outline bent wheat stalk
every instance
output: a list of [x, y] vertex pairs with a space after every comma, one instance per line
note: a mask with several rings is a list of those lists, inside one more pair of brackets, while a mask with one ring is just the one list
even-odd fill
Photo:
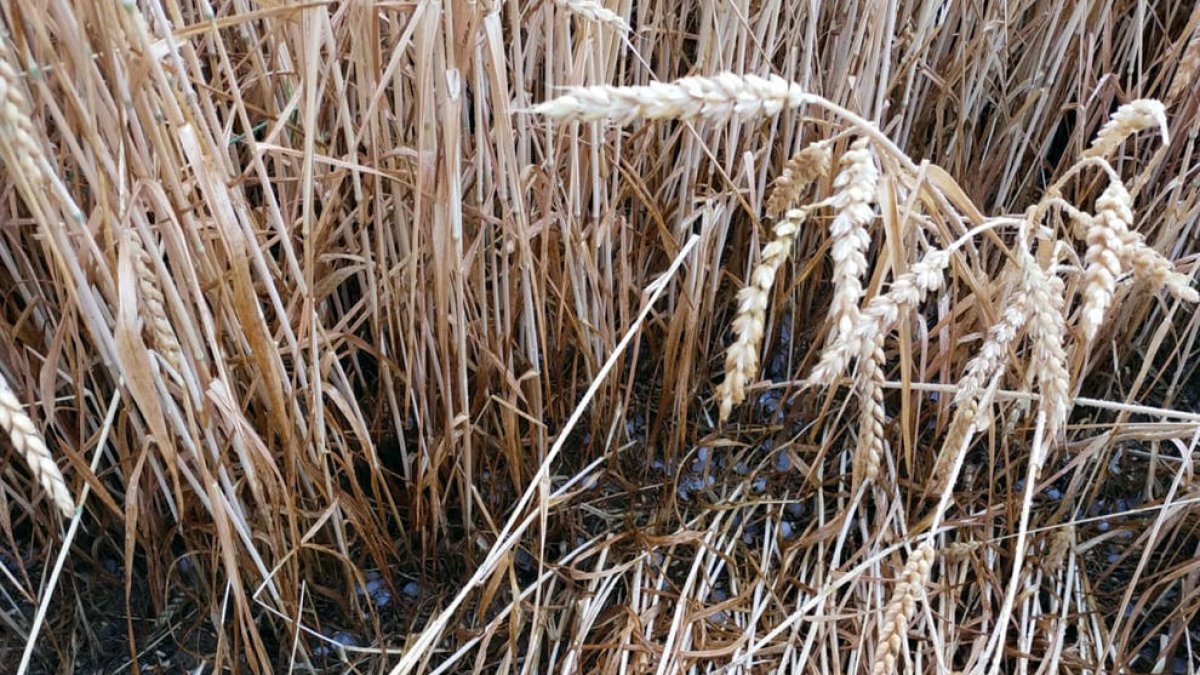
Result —
[[75, 504], [63, 475], [54, 460], [43, 438], [4, 377], [0, 374], [0, 425], [8, 434], [15, 448], [24, 458], [34, 476], [51, 498], [56, 506], [65, 518], [73, 517]]

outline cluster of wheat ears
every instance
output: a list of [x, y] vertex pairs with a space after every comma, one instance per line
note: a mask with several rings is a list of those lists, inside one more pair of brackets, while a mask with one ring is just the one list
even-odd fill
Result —
[[[985, 218], [937, 168], [914, 162], [872, 124], [857, 115], [782, 78], [725, 74], [631, 87], [603, 86], [579, 87], [534, 108], [537, 113], [562, 121], [719, 120], [774, 115], [786, 109], [821, 108], [844, 124], [838, 133], [812, 142], [794, 154], [771, 186], [764, 213], [775, 223], [739, 294], [733, 341], [726, 352], [724, 380], [714, 389], [721, 422], [725, 422], [758, 376], [772, 290], [793, 249], [797, 234], [820, 214], [827, 214], [832, 286], [824, 351], [802, 384], [806, 387], [835, 387], [848, 377], [860, 413], [852, 482], [860, 496], [879, 480], [887, 459], [885, 376], [888, 335], [933, 294], [946, 291], [946, 275], [958, 256], [969, 255], [975, 241], [986, 236], [1002, 242], [1007, 258], [1000, 274], [1008, 292], [1005, 306], [958, 380], [954, 416], [939, 453], [929, 491], [943, 493], [932, 522], [941, 522], [972, 437], [987, 429], [995, 391], [1022, 336], [1027, 340], [1027, 392], [1037, 401], [1030, 491], [1051, 446], [1063, 431], [1072, 406], [1073, 391], [1067, 354], [1070, 339], [1085, 348], [1095, 340], [1114, 303], [1118, 282], [1128, 277], [1192, 304], [1200, 299], [1189, 278], [1134, 232], [1131, 194], [1110, 159], [1124, 141], [1140, 131], [1155, 130], [1168, 142], [1165, 106], [1153, 99], [1134, 100], [1116, 110], [1079, 160], [1044, 192], [1044, 196], [1021, 215]], [[930, 570], [934, 551], [928, 539], [912, 552], [886, 612], [872, 672], [891, 672], [918, 592]], [[880, 238], [879, 183], [884, 175], [908, 195], [900, 233], [908, 259], [892, 265], [890, 286], [865, 302], [872, 242]], [[1063, 186], [1086, 169], [1101, 172], [1109, 184], [1090, 210], [1062, 198]], [[1057, 237], [1051, 218], [1067, 219], [1070, 233], [1086, 244], [1081, 259], [1075, 243]], [[1029, 499], [1021, 523], [1027, 523]]]

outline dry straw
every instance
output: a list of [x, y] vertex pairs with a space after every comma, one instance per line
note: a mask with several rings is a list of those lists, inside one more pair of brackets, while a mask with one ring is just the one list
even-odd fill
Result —
[[64, 517], [69, 518], [74, 514], [75, 504], [62, 472], [54, 461], [44, 440], [33, 421], [25, 411], [4, 377], [0, 374], [0, 427], [7, 431], [15, 448], [24, 458], [34, 476], [51, 498]]
[[923, 593], [925, 584], [928, 579], [935, 556], [931, 542], [927, 541], [914, 551], [900, 575], [900, 580], [886, 609], [879, 640], [879, 651], [876, 655], [871, 668], [872, 675], [883, 675], [895, 672], [897, 660], [907, 636], [907, 627], [915, 612], [918, 601]]

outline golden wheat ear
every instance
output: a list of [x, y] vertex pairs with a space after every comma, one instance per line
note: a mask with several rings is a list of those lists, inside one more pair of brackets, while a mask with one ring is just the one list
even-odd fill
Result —
[[44, 439], [4, 377], [0, 374], [0, 427], [6, 431], [16, 450], [22, 455], [34, 476], [66, 519], [72, 517], [76, 507], [64, 477], [54, 460]]

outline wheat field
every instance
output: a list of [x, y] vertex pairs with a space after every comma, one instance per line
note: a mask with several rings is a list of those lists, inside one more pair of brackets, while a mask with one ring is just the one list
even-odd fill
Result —
[[1200, 350], [1196, 270], [1200, 263], [1200, 8], [1185, 0], [792, 1], [472, 0], [121, 0], [0, 2], [0, 660], [19, 673], [1091, 673], [1200, 671]]

